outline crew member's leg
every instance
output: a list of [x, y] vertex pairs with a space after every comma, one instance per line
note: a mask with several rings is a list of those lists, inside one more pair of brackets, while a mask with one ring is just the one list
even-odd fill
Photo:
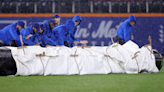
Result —
[[13, 47], [17, 47], [17, 45], [14, 39], [11, 43], [12, 48]]
[[64, 45], [67, 47], [69, 47], [69, 45], [68, 41], [64, 41]]
[[125, 42], [125, 40], [121, 38], [120, 39], [117, 35], [116, 37], [116, 41], [120, 43], [119, 44], [123, 45]]

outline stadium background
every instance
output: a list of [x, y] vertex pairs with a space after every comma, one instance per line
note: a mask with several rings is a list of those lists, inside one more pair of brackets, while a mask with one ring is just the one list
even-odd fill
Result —
[[160, 53], [164, 54], [164, 35], [163, 31], [164, 23], [164, 0], [1, 0], [0, 5], [0, 29], [1, 29], [9, 24], [18, 20], [22, 20], [26, 23], [26, 27], [29, 22], [41, 22], [52, 18], [52, 16], [56, 13], [60, 15], [62, 23], [66, 23], [66, 20], [71, 19], [74, 15], [79, 14], [82, 18], [83, 22], [82, 23], [78, 28], [77, 32], [76, 33], [76, 37], [80, 39], [85, 39], [89, 41], [90, 42], [86, 45], [93, 46], [106, 46], [111, 44], [111, 37], [114, 37], [114, 41], [115, 39], [116, 33], [119, 26], [123, 21], [127, 19], [130, 14], [134, 14], [137, 18], [137, 22], [135, 26], [134, 27], [134, 42], [138, 44], [140, 47], [144, 45], [149, 43], [148, 38], [149, 34], [152, 38], [153, 44], [153, 48], [157, 49]]

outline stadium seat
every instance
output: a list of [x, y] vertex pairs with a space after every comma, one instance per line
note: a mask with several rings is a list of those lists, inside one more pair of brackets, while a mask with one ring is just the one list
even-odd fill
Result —
[[121, 2], [117, 1], [119, 2], [114, 1], [116, 2], [112, 2], [112, 13], [127, 13], [127, 2], [125, 1]]
[[136, 1], [134, 0], [120, 0], [123, 1]]
[[68, 1], [70, 2], [66, 2], [61, 0], [62, 1], [56, 1], [55, 4], [55, 12], [58, 13], [72, 13], [72, 2]]
[[161, 12], [164, 13], [164, 0], [161, 4]]
[[109, 3], [107, 2], [102, 2], [102, 4], [101, 9], [102, 13], [109, 13]]
[[150, 0], [149, 5], [149, 12], [151, 13], [155, 12], [153, 13], [160, 12], [161, 12], [161, 2], [159, 1], [155, 1], [151, 2]]
[[3, 13], [16, 13], [16, 3], [14, 2], [1, 2], [0, 5], [0, 12]]
[[34, 13], [34, 3], [32, 2], [19, 2], [18, 6], [19, 10], [18, 8], [18, 13]]
[[37, 13], [52, 13], [52, 2], [37, 2]]
[[119, 12], [122, 13], [127, 13], [127, 2], [119, 2]]
[[139, 8], [139, 12], [141, 13], [145, 13], [146, 11], [146, 2], [144, 1], [140, 2], [139, 3], [140, 7]]
[[133, 13], [138, 13], [139, 11], [140, 3], [138, 2], [132, 1], [134, 2], [130, 2], [130, 12]]
[[119, 2], [115, 1], [113, 2], [112, 3], [112, 7], [111, 5], [112, 9], [112, 13], [119, 13]]
[[87, 2], [83, 1], [78, 2], [80, 1], [75, 1], [75, 12], [78, 13], [90, 13], [90, 2], [85, 1]]
[[[149, 6], [147, 10], [151, 13], [159, 13], [164, 12], [164, 0], [1, 0], [0, 5], [0, 13], [34, 13], [34, 6], [36, 2], [37, 4], [37, 8], [35, 12], [36, 13], [50, 13], [54, 12], [59, 13], [75, 13], [88, 13], [92, 12], [91, 7], [91, 1], [93, 4], [93, 13], [109, 13], [109, 11], [112, 13], [125, 13], [129, 12], [127, 9], [128, 7], [128, 3], [130, 3], [130, 11], [131, 13], [146, 13], [146, 7], [147, 1]], [[109, 9], [109, 3], [107, 2], [111, 2], [111, 12]], [[73, 2], [75, 2], [75, 6], [72, 6]], [[18, 4], [18, 12], [17, 9], [17, 2]], [[55, 2], [54, 4], [52, 3]], [[73, 7], [75, 8], [72, 8]]]
[[93, 3], [93, 12], [96, 13], [108, 13], [109, 11], [109, 6], [108, 2], [102, 1], [96, 1], [94, 2]]

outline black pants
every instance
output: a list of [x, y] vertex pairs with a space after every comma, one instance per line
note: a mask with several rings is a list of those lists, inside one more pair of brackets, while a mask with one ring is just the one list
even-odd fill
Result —
[[116, 41], [120, 43], [119, 44], [123, 45], [125, 42], [125, 40], [117, 36], [116, 37]]
[[68, 42], [69, 41], [64, 41], [64, 45], [67, 47], [71, 47], [69, 48], [73, 47], [73, 44]]
[[[1, 39], [0, 41], [0, 47], [7, 46], [11, 46], [8, 44], [9, 45], [5, 44]], [[17, 45], [14, 39], [11, 43], [12, 48], [13, 47], [17, 47]]]
[[13, 47], [17, 47], [17, 45], [14, 39], [11, 43], [12, 48]]
[[64, 41], [64, 45], [67, 47], [69, 47], [68, 42], [66, 41]]
[[16, 64], [16, 63], [12, 56], [11, 51], [10, 49], [4, 47], [0, 47], [0, 76], [15, 75], [17, 71]]

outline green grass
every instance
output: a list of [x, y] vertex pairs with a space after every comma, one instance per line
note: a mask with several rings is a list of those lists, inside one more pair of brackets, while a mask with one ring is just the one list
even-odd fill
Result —
[[164, 65], [163, 67], [159, 73], [155, 73], [135, 74], [118, 74], [98, 75], [67, 75], [49, 76], [27, 76], [7, 77], [0, 77], [0, 92], [164, 92]]

